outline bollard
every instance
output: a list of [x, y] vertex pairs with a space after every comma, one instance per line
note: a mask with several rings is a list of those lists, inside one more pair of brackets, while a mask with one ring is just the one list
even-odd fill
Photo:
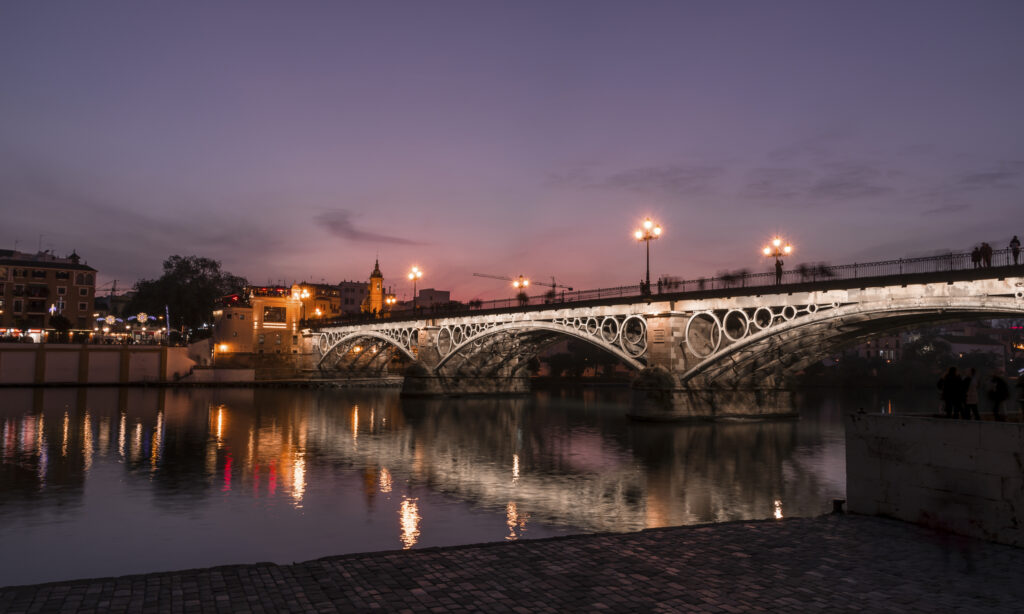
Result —
[[832, 514], [843, 514], [844, 512], [843, 507], [846, 501], [845, 499], [833, 499], [832, 502], [833, 505]]

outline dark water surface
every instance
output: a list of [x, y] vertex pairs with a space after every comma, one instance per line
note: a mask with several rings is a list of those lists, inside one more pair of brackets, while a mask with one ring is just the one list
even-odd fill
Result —
[[[824, 513], [846, 491], [842, 414], [865, 402], [835, 393], [810, 396], [802, 402], [800, 421], [688, 425], [636, 423], [626, 418], [628, 391], [609, 387], [538, 393], [526, 398], [401, 400], [396, 390], [172, 389], [0, 389], [0, 586], [261, 561], [284, 563], [346, 553], [519, 539], [602, 531], [635, 531], [650, 527]], [[869, 398], [871, 409], [889, 401]]]

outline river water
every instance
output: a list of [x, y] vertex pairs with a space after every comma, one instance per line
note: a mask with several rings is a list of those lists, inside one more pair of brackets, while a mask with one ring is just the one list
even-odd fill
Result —
[[887, 398], [855, 398], [832, 392], [804, 396], [799, 421], [686, 425], [641, 423], [627, 419], [628, 390], [597, 387], [537, 392], [526, 398], [403, 399], [392, 389], [0, 389], [0, 586], [263, 561], [287, 563], [337, 554], [474, 543], [747, 519], [816, 515], [831, 510], [831, 499], [845, 496], [845, 468], [842, 414], [867, 404], [871, 409], [893, 407]]

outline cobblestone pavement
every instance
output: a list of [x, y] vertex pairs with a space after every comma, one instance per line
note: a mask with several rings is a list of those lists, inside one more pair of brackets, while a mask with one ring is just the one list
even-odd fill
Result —
[[1024, 550], [938, 533], [902, 522], [855, 516], [825, 516], [811, 519], [746, 522], [649, 530], [640, 533], [588, 535], [518, 542], [340, 556], [290, 565], [254, 564], [0, 589], [0, 612], [346, 612], [372, 610], [395, 612], [485, 611], [490, 612], [686, 612], [1001, 612], [1024, 611]]

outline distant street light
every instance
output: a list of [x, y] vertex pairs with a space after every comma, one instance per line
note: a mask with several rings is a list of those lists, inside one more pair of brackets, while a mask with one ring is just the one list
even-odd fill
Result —
[[413, 282], [414, 289], [413, 294], [413, 310], [415, 313], [416, 307], [416, 286], [417, 280], [423, 277], [423, 271], [418, 268], [417, 266], [413, 266], [407, 277]]
[[762, 253], [767, 257], [775, 257], [776, 285], [780, 285], [782, 276], [784, 262], [782, 260], [782, 256], [791, 254], [793, 250], [793, 246], [776, 235], [769, 244], [763, 248]]
[[651, 295], [650, 272], [650, 241], [659, 237], [662, 232], [662, 228], [648, 217], [642, 222], [642, 227], [634, 232], [634, 236], [638, 241], [642, 241], [646, 243], [646, 269], [645, 282], [641, 292], [648, 295]]
[[519, 275], [517, 280], [513, 280], [513, 287], [518, 289], [525, 288], [529, 286], [529, 280], [525, 278], [521, 275]]

